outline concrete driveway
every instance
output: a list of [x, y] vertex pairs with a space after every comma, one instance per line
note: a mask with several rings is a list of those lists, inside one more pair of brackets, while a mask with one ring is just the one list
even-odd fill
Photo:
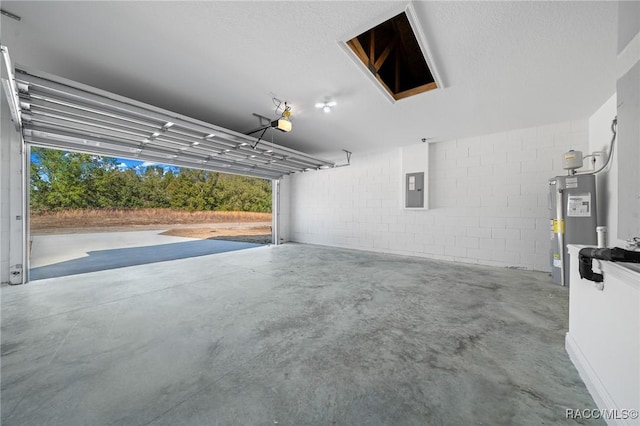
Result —
[[30, 280], [35, 280], [131, 266], [200, 256], [257, 247], [261, 244], [237, 242], [220, 240], [199, 239], [159, 235], [166, 230], [151, 230], [147, 231], [112, 232], [78, 234], [38, 235], [32, 237]]

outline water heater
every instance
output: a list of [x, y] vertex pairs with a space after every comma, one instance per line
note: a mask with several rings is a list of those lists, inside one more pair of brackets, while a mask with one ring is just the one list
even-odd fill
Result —
[[558, 176], [549, 180], [550, 238], [551, 236], [550, 259], [553, 282], [563, 285], [569, 285], [569, 262], [567, 244], [577, 244], [595, 246], [597, 242], [596, 229], [597, 225], [596, 208], [596, 195], [595, 176], [591, 174], [578, 175]]

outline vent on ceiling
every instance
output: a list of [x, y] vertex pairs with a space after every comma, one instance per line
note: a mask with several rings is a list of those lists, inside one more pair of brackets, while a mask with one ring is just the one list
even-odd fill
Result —
[[360, 67], [391, 100], [395, 101], [438, 88], [444, 87], [433, 65], [427, 46], [419, 27], [412, 7], [408, 6], [400, 13], [344, 42], [347, 52]]

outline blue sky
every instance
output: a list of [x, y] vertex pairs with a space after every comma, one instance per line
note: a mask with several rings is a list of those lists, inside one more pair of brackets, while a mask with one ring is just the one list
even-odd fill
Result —
[[[158, 166], [162, 167], [165, 172], [170, 170], [176, 173], [180, 171], [180, 167], [174, 166], [158, 163], [143, 161], [126, 159], [120, 158], [115, 158], [118, 169], [123, 170], [132, 169], [139, 173], [143, 173], [146, 168], [153, 166]], [[35, 154], [31, 154], [31, 162], [37, 163], [37, 158], [36, 160]], [[108, 158], [110, 157], [102, 156], [104, 158]]]
[[118, 168], [122, 170], [133, 169], [137, 171], [142, 172], [148, 167], [153, 166], [159, 166], [163, 168], [165, 172], [169, 170], [176, 172], [181, 168], [164, 164], [142, 161], [116, 158], [116, 163]]

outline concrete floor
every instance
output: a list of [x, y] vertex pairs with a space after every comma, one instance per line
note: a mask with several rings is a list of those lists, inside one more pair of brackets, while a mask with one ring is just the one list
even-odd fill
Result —
[[[587, 409], [596, 407], [564, 350], [568, 313], [568, 289], [551, 284], [548, 274], [442, 262], [305, 245], [287, 244], [37, 281], [24, 286], [2, 287], [2, 418], [2, 425], [290, 425], [327, 424], [506, 425], [577, 424], [565, 418], [565, 408]], [[582, 420], [590, 425], [603, 423]]]
[[117, 232], [59, 234], [53, 235], [38, 235], [32, 237], [30, 280], [37, 280], [144, 264], [212, 254], [244, 249], [260, 246], [258, 244], [219, 240], [199, 239], [160, 235], [166, 230], [156, 230]]

